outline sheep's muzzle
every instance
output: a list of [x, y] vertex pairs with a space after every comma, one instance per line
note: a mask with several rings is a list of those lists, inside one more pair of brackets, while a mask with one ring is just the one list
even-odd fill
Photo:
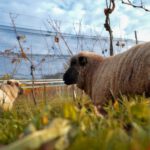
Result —
[[64, 83], [68, 85], [75, 84], [77, 83], [78, 78], [78, 74], [79, 74], [76, 68], [72, 67], [70, 67], [65, 73], [63, 76]]

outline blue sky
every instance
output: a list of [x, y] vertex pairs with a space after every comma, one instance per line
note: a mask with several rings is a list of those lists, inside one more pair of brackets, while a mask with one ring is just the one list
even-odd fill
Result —
[[[69, 26], [71, 23], [80, 21], [87, 27], [95, 28], [97, 32], [101, 33], [101, 35], [106, 36], [108, 35], [103, 26], [105, 19], [103, 12], [105, 5], [105, 0], [82, 0], [78, 1], [72, 0], [42, 0], [44, 1], [38, 0], [1, 0], [0, 5], [0, 15], [1, 17], [0, 24], [7, 24], [11, 22], [8, 17], [8, 13], [11, 12], [19, 14], [20, 20], [20, 24], [24, 25], [24, 26], [28, 25], [34, 27], [38, 25], [38, 27], [42, 26], [42, 22], [47, 20], [49, 17], [55, 19], [60, 20], [68, 23], [64, 27], [66, 31], [70, 31]], [[134, 30], [136, 30], [138, 35], [138, 40], [150, 41], [150, 12], [146, 12], [141, 9], [136, 9], [132, 7], [125, 5], [121, 4], [120, 0], [116, 0], [116, 6], [115, 10], [111, 16], [111, 21], [114, 37], [129, 38], [134, 38]], [[150, 0], [143, 0], [148, 8], [150, 9]]]

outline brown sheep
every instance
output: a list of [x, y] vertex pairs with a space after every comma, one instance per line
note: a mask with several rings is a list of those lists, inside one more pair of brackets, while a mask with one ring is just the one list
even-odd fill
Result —
[[116, 98], [121, 94], [125, 95], [136, 94], [144, 94], [150, 97], [150, 42], [145, 43], [137, 45], [131, 48], [127, 51], [117, 55], [105, 58], [96, 54], [92, 52], [81, 52], [71, 58], [70, 67], [66, 72], [63, 77], [64, 82], [68, 85], [72, 84], [76, 84], [81, 89], [85, 91], [85, 93], [89, 95], [93, 102], [97, 106], [101, 106], [113, 97]]

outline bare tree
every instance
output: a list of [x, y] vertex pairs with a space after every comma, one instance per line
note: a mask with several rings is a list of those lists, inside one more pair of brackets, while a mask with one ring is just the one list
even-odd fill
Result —
[[150, 10], [145, 7], [143, 0], [137, 0], [136, 2], [132, 0], [121, 0], [122, 3], [133, 7], [136, 8], [140, 8], [148, 12], [150, 12]]

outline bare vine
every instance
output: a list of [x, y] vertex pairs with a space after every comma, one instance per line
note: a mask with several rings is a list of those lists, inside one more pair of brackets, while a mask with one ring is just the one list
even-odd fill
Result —
[[150, 12], [150, 10], [145, 7], [143, 2], [144, 1], [140, 0], [140, 5], [135, 4], [130, 0], [128, 0], [124, 1], [126, 0], [121, 0], [122, 3], [128, 5], [129, 5], [135, 8], [140, 8], [148, 12]]
[[30, 75], [31, 73], [32, 79], [32, 88], [31, 92], [32, 90], [32, 95], [35, 106], [37, 104], [35, 95], [34, 86], [34, 81], [35, 79], [34, 74], [35, 68], [33, 63], [31, 59], [30, 61], [30, 59], [26, 54], [24, 51], [23, 47], [20, 41], [21, 37], [18, 35], [15, 23], [14, 19], [11, 13], [9, 14], [13, 27], [16, 37], [18, 44], [20, 49], [21, 57], [22, 58], [30, 62], [31, 66], [30, 68], [31, 72]]
[[109, 2], [108, 4], [108, 0], [106, 0], [106, 8], [104, 9], [104, 13], [106, 17], [105, 21], [104, 26], [107, 32], [108, 31], [109, 32], [110, 42], [110, 54], [111, 56], [114, 55], [113, 48], [113, 32], [111, 28], [110, 21], [110, 14], [114, 11], [115, 7], [115, 0], [109, 0]]

